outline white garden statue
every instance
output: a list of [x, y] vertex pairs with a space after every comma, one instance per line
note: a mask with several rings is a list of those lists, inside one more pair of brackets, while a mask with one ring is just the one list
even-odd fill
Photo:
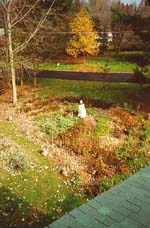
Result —
[[86, 116], [86, 111], [85, 106], [82, 100], [80, 100], [80, 103], [78, 107], [78, 116], [81, 118], [85, 118]]

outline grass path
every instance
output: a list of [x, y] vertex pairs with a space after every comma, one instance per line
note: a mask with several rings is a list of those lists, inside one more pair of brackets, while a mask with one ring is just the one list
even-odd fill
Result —
[[[41, 156], [39, 152], [39, 146], [34, 142], [23, 136], [21, 132], [17, 127], [14, 122], [2, 121], [0, 123], [0, 134], [5, 135], [5, 140], [9, 138], [23, 148], [28, 155], [32, 161], [33, 167], [31, 167], [27, 170], [21, 172], [14, 172], [11, 170], [7, 170], [7, 168], [1, 168], [0, 183], [1, 183], [0, 194], [0, 228], [5, 227], [16, 227], [20, 228], [25, 227], [42, 227], [48, 224], [57, 216], [64, 213], [65, 211], [70, 210], [83, 202], [82, 198], [74, 195], [68, 183], [63, 180], [56, 172], [50, 160], [48, 160]], [[13, 151], [16, 148], [12, 148]]]

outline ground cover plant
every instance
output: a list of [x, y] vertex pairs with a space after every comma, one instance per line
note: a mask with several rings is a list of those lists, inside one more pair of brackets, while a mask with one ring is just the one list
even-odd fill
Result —
[[[42, 228], [66, 212], [80, 205], [96, 195], [108, 189], [144, 167], [150, 164], [150, 123], [149, 114], [150, 86], [146, 85], [140, 86], [135, 84], [123, 83], [111, 83], [72, 81], [53, 79], [38, 79], [38, 85], [35, 89], [30, 85], [26, 87], [18, 87], [19, 99], [19, 104], [15, 107], [8, 103], [9, 99], [9, 92], [0, 96], [0, 112], [1, 116], [0, 127], [0, 169], [1, 173], [0, 180], [0, 227], [33, 227]], [[87, 117], [83, 119], [78, 118], [78, 105], [81, 98], [83, 100], [87, 109]]]

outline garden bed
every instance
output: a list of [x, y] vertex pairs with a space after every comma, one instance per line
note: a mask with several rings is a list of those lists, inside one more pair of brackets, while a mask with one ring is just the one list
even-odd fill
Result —
[[[56, 80], [56, 79], [39, 80], [40, 84], [35, 88], [30, 87], [18, 88], [19, 96], [19, 104], [14, 108], [9, 101], [11, 95], [10, 91], [0, 96], [0, 110], [1, 114], [0, 129], [1, 140], [0, 141], [1, 169], [0, 186], [0, 195], [1, 199], [0, 206], [0, 228], [11, 226], [21, 228], [31, 227], [41, 228], [49, 224], [55, 219], [74, 208], [80, 205], [89, 199], [102, 192], [136, 172], [150, 163], [150, 122], [147, 108], [149, 103], [149, 86], [145, 85], [143, 88], [136, 85], [129, 84], [81, 82]], [[83, 119], [78, 118], [78, 105], [80, 98], [84, 101], [87, 111], [87, 117]], [[10, 151], [10, 143], [12, 146]]]

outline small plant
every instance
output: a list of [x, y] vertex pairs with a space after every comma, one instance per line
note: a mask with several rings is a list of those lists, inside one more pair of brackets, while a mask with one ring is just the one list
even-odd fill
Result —
[[94, 132], [96, 135], [97, 136], [104, 135], [108, 134], [112, 132], [112, 128], [110, 126], [111, 117], [107, 116], [105, 116], [99, 115], [101, 116], [97, 116], [96, 120], [97, 122], [96, 127], [94, 131]]
[[81, 178], [79, 174], [78, 176], [77, 173], [72, 179], [71, 181], [74, 188], [74, 189], [78, 189], [77, 188], [81, 182]]
[[106, 177], [100, 182], [99, 189], [100, 192], [103, 192], [109, 189], [115, 185], [125, 180], [128, 176], [128, 175], [115, 174], [117, 175], [110, 177]]
[[94, 108], [91, 107], [86, 109], [87, 110], [87, 114], [92, 116], [96, 113]]
[[128, 163], [128, 167], [132, 172], [133, 173], [134, 173], [141, 169], [142, 168], [143, 168], [148, 165], [150, 161], [149, 161], [148, 157], [147, 159], [144, 153], [143, 154], [140, 150], [136, 152], [138, 153], [136, 154], [131, 158], [133, 159], [130, 159]]
[[62, 114], [57, 112], [52, 112], [50, 113], [38, 116], [37, 119], [37, 123], [41, 131], [45, 132], [47, 134], [52, 137], [55, 137], [60, 134], [64, 133], [69, 129], [73, 127], [74, 125], [78, 120], [78, 118], [70, 114], [66, 116], [62, 116]]
[[134, 73], [136, 82], [140, 83], [138, 84], [143, 84], [148, 82], [150, 78], [150, 65], [148, 65], [141, 67], [137, 66], [134, 70]]
[[109, 60], [108, 62], [107, 60], [101, 68], [103, 73], [106, 73], [110, 71]]
[[128, 144], [127, 146], [126, 144], [122, 146], [116, 154], [116, 156], [119, 160], [123, 160], [129, 158], [130, 157], [129, 152]]
[[27, 158], [22, 153], [18, 152], [14, 152], [11, 156], [9, 160], [9, 166], [11, 169], [18, 170], [23, 170], [21, 171], [25, 170], [30, 167], [30, 164]]
[[8, 138], [3, 138], [5, 137], [1, 136], [0, 143], [0, 166], [1, 166], [6, 170], [15, 172], [18, 171], [23, 171], [29, 168], [30, 168], [31, 158], [27, 156], [25, 151], [17, 144], [12, 140]]

